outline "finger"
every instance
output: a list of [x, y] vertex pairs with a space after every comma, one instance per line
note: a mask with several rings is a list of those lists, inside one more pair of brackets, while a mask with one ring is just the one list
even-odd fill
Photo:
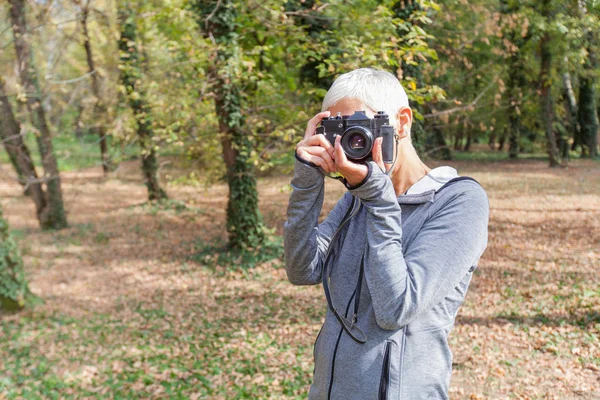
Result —
[[335, 141], [334, 153], [335, 163], [336, 169], [340, 172], [340, 168], [345, 169], [343, 168], [347, 166], [348, 162], [346, 155], [342, 148], [341, 143], [341, 135], [337, 135]]
[[318, 156], [307, 153], [305, 153], [300, 157], [303, 159], [307, 161], [311, 162], [321, 168], [327, 173], [333, 172], [332, 171], [326, 161], [322, 158]]
[[379, 166], [382, 171], [386, 171], [390, 169], [384, 165], [382, 154], [382, 145], [383, 137], [382, 139], [381, 137], [376, 139], [373, 148], [373, 161]]
[[309, 121], [306, 129], [304, 138], [306, 139], [313, 136], [317, 127], [317, 126], [323, 118], [331, 116], [329, 111], [324, 111], [322, 112], [317, 114], [311, 119]]
[[326, 149], [329, 154], [333, 155], [334, 151], [333, 147], [329, 141], [324, 135], [319, 134], [311, 137], [305, 140], [305, 146], [320, 146]]
[[329, 153], [325, 148], [318, 146], [315, 146], [311, 147], [307, 147], [303, 149], [309, 154], [320, 157], [326, 162], [328, 166], [331, 171], [335, 170], [335, 165], [333, 159]]

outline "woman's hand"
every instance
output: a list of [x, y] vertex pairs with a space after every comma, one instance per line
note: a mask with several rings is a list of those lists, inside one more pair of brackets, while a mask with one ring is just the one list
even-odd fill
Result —
[[[341, 146], [341, 137], [339, 134], [336, 138], [334, 155], [334, 159], [336, 170], [344, 176], [347, 181], [351, 186], [355, 186], [364, 181], [368, 174], [368, 167], [364, 164], [360, 164], [352, 162], [347, 159], [346, 155]], [[391, 165], [385, 165], [383, 161], [381, 147], [383, 138], [377, 138], [374, 143], [372, 153], [373, 161], [379, 166], [382, 171], [388, 171], [391, 167]]]
[[315, 134], [317, 126], [323, 118], [331, 116], [329, 111], [325, 111], [317, 114], [308, 122], [304, 138], [296, 146], [296, 152], [297, 156], [306, 161], [309, 161], [323, 169], [328, 174], [336, 171], [333, 158], [334, 149], [330, 142], [326, 139], [324, 135], [319, 134]]

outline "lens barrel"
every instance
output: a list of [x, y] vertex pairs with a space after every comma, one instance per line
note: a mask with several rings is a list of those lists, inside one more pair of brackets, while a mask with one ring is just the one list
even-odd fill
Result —
[[374, 141], [372, 132], [368, 129], [362, 126], [358, 126], [354, 125], [347, 129], [343, 134], [341, 140], [341, 145], [348, 158], [353, 161], [360, 160], [366, 157], [371, 153]]

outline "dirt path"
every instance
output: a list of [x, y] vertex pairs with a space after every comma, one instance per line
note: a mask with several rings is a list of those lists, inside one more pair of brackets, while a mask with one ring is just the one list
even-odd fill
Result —
[[[224, 211], [227, 199], [226, 185], [216, 185], [208, 189], [186, 186], [168, 186], [169, 196], [179, 201], [166, 206], [144, 205], [146, 193], [138, 175], [138, 164], [126, 162], [114, 177], [104, 180], [99, 168], [64, 174], [63, 181], [70, 228], [59, 232], [39, 232], [32, 203], [12, 181], [0, 176], [0, 201], [21, 246], [32, 290], [45, 299], [45, 304], [16, 316], [3, 316], [0, 321], [0, 398], [27, 397], [27, 389], [43, 397], [100, 398], [119, 393], [132, 398], [304, 398], [312, 373], [312, 345], [325, 311], [321, 287], [295, 287], [289, 284], [279, 263], [266, 263], [250, 271], [231, 271], [220, 265], [203, 266], [190, 258], [205, 246], [225, 242]], [[600, 163], [575, 161], [568, 170], [549, 170], [543, 162], [521, 161], [483, 164], [451, 162], [461, 174], [476, 177], [488, 191], [491, 208], [489, 246], [481, 261], [451, 337], [455, 363], [451, 392], [454, 399], [518, 398], [529, 399], [600, 399]], [[260, 180], [261, 209], [267, 224], [281, 234], [288, 194], [288, 176]], [[324, 216], [344, 190], [338, 182], [327, 182]]]

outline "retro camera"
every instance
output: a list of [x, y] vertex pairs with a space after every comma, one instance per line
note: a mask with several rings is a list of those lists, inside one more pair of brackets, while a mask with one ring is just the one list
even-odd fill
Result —
[[323, 118], [320, 125], [316, 130], [316, 134], [323, 134], [332, 145], [334, 145], [336, 136], [341, 135], [341, 146], [347, 157], [351, 161], [359, 163], [365, 163], [372, 160], [372, 151], [375, 140], [379, 137], [383, 137], [382, 148], [382, 155], [384, 163], [391, 164], [393, 160], [394, 128], [389, 124], [389, 117], [385, 112], [379, 111], [373, 118], [369, 118], [364, 111], [356, 111], [351, 116], [343, 116], [339, 113], [335, 116]]

